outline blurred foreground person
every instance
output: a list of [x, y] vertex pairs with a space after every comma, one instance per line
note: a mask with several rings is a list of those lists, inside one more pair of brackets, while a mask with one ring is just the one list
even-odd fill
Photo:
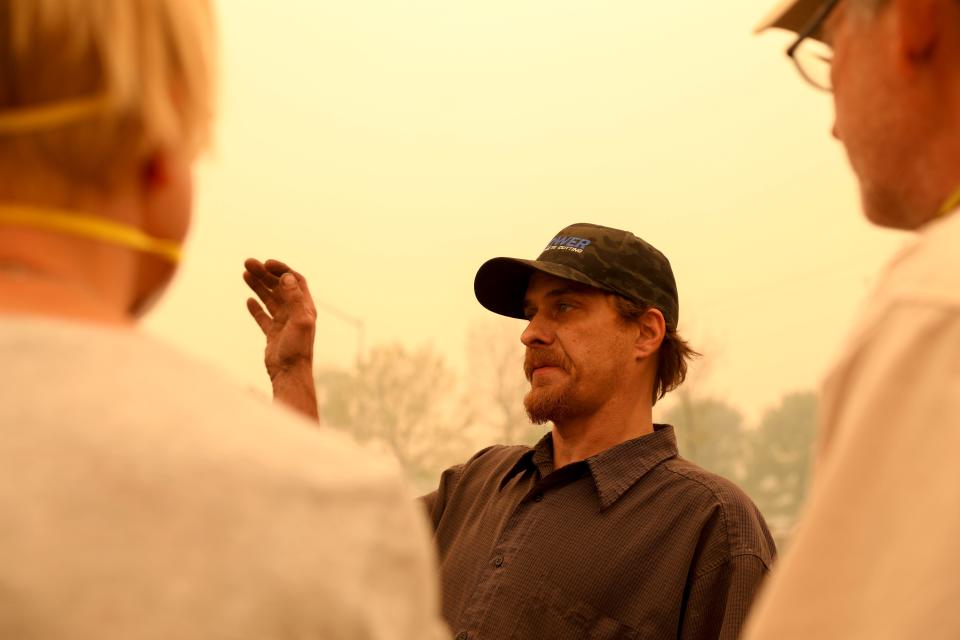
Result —
[[208, 135], [213, 98], [212, 17], [206, 0], [0, 0], [0, 465], [0, 637], [18, 639], [399, 639], [436, 638], [441, 631], [428, 532], [422, 514], [412, 506], [394, 465], [359, 450], [338, 436], [321, 432], [225, 383], [214, 373], [138, 333], [133, 323], [171, 278], [190, 222], [191, 168]]
[[[523, 402], [532, 421], [554, 426], [536, 446], [494, 446], [482, 450], [465, 463], [444, 471], [438, 490], [424, 497], [440, 552], [444, 615], [459, 640], [552, 640], [561, 638], [735, 640], [755, 593], [774, 557], [774, 544], [760, 513], [740, 488], [678, 456], [673, 426], [652, 424], [652, 404], [683, 382], [692, 351], [677, 333], [679, 306], [673, 272], [665, 255], [630, 232], [579, 223], [560, 231], [536, 260], [497, 258], [486, 262], [476, 274], [475, 293], [481, 304], [495, 313], [528, 321], [520, 339], [526, 347], [525, 371], [532, 388]], [[305, 385], [288, 385], [290, 396]], [[280, 398], [297, 407], [296, 398]], [[248, 283], [258, 279], [248, 270]]]
[[960, 285], [960, 79], [960, 3], [956, 0], [799, 0], [782, 5], [762, 26], [789, 29], [799, 35], [790, 51], [808, 81], [833, 93], [836, 115], [833, 133], [843, 144], [860, 183], [864, 213], [875, 225], [917, 231], [916, 237], [888, 266], [823, 387], [818, 457], [808, 503], [792, 544], [761, 598], [746, 635], [751, 640], [960, 639], [960, 577], [954, 569], [960, 562]]

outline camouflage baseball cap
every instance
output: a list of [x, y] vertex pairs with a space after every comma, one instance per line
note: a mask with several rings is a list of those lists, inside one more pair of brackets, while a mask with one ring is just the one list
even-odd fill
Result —
[[497, 314], [524, 319], [523, 303], [529, 278], [535, 270], [584, 284], [619, 295], [638, 303], [653, 306], [662, 312], [669, 328], [676, 329], [679, 315], [678, 292], [669, 260], [657, 249], [630, 232], [586, 223], [578, 223], [565, 228], [554, 237], [536, 260], [500, 257], [489, 260], [481, 266], [476, 275], [474, 285], [476, 297], [483, 306]]

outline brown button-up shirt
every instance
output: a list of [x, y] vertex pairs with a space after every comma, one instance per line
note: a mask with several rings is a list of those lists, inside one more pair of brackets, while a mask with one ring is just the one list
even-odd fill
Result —
[[658, 425], [654, 433], [623, 443], [583, 461], [553, 470], [552, 438], [547, 434], [535, 447], [495, 446], [482, 450], [466, 463], [444, 471], [438, 490], [424, 498], [433, 525], [441, 563], [444, 615], [459, 640], [520, 640], [735, 639], [755, 593], [775, 554], [774, 543], [758, 510], [739, 488], [679, 457], [672, 427]]

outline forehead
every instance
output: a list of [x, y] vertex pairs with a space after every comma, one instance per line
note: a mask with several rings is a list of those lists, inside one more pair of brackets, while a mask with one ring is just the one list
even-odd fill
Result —
[[605, 292], [588, 285], [542, 272], [534, 272], [528, 281], [524, 301], [528, 302], [535, 299], [554, 295], [569, 294], [592, 295], [601, 295]]

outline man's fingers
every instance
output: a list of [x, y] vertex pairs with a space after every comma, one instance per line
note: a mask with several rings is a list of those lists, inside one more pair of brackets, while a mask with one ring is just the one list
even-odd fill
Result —
[[268, 259], [264, 264], [264, 268], [269, 272], [277, 277], [281, 277], [286, 273], [291, 273], [297, 280], [300, 288], [312, 307], [312, 298], [306, 278], [298, 272], [292, 269], [284, 262], [273, 259]]
[[281, 261], [273, 259], [268, 259], [263, 266], [266, 271], [278, 277], [282, 277], [286, 273], [292, 273], [297, 280], [300, 288], [312, 307], [312, 298], [306, 278], [301, 274], [291, 268], [285, 263]]
[[[305, 313], [310, 319], [315, 319], [316, 312], [306, 279], [303, 275], [293, 270], [284, 262], [274, 259], [269, 259], [262, 263], [256, 259], [248, 258], [244, 263], [247, 270], [244, 275], [244, 279], [266, 306], [268, 312], [275, 316], [282, 308], [293, 314]], [[282, 285], [282, 278], [289, 273], [296, 281], [287, 286]]]
[[275, 293], [276, 290], [272, 290], [265, 285], [262, 279], [257, 278], [255, 274], [248, 270], [243, 273], [244, 280], [248, 286], [260, 299], [264, 304], [269, 312], [272, 314], [276, 313], [278, 304]]
[[312, 301], [312, 296], [310, 293], [308, 285], [306, 278], [299, 273], [300, 272], [292, 271], [291, 272], [297, 279], [300, 287], [304, 293], [307, 298]]
[[300, 286], [299, 280], [291, 273], [286, 273], [281, 276], [279, 284], [275, 292], [279, 299], [286, 305], [294, 305], [301, 304], [303, 300], [303, 292]]
[[296, 278], [298, 286], [302, 294], [301, 304], [303, 308], [307, 309], [312, 316], [316, 318], [316, 311], [306, 278], [296, 271], [289, 271]]
[[252, 261], [262, 267], [264, 271], [278, 278], [287, 273], [292, 273], [298, 280], [302, 289], [308, 291], [306, 279], [298, 272], [294, 270], [286, 263], [275, 259], [269, 259], [261, 265], [256, 261]]
[[257, 279], [263, 282], [267, 288], [272, 289], [277, 286], [279, 280], [278, 276], [268, 271], [265, 264], [253, 258], [245, 260], [244, 265], [248, 272]]
[[277, 277], [281, 276], [285, 273], [293, 271], [286, 263], [273, 259], [268, 259], [263, 265], [264, 269], [271, 274]]
[[298, 330], [313, 330], [316, 320], [316, 311], [309, 297], [300, 286], [300, 281], [292, 272], [282, 275], [280, 285], [276, 290], [285, 308], [289, 310], [289, 322], [297, 326]]
[[254, 319], [265, 335], [268, 335], [268, 331], [271, 325], [271, 319], [256, 300], [252, 298], [247, 298], [247, 308]]

